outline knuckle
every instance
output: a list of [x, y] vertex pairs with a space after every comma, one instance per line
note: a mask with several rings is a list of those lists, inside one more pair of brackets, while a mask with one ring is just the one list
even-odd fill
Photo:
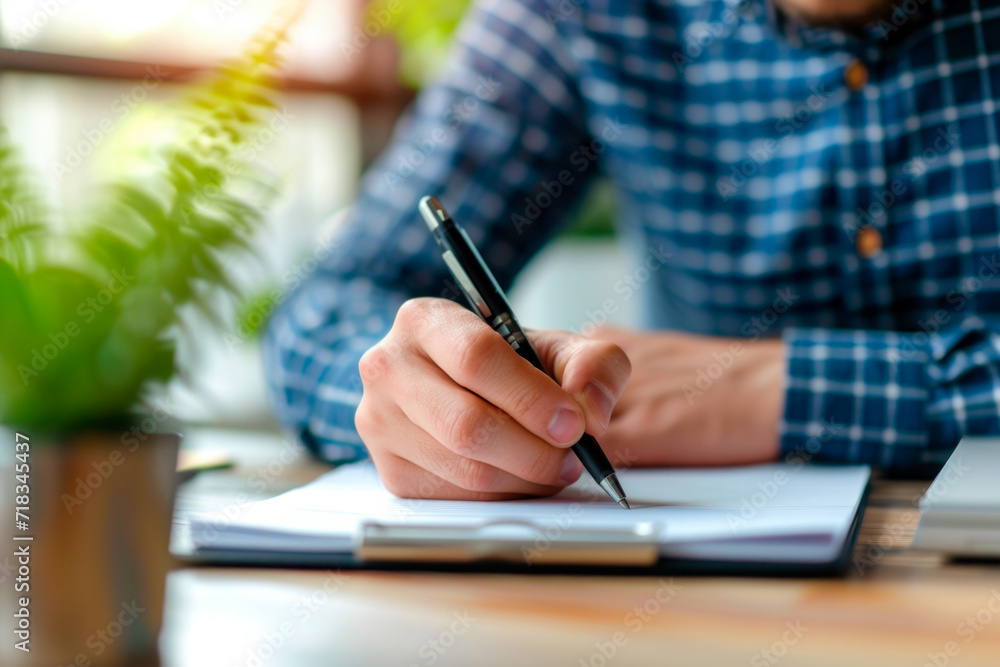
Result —
[[561, 464], [556, 452], [546, 450], [542, 450], [529, 465], [524, 474], [524, 479], [531, 482], [547, 485], [557, 482]]
[[444, 491], [448, 484], [445, 480], [431, 473], [423, 474], [415, 485], [415, 489], [412, 493], [414, 497], [425, 499], [439, 499], [447, 497]]
[[360, 359], [358, 367], [360, 377], [363, 385], [367, 386], [377, 383], [388, 371], [391, 367], [391, 356], [383, 343], [379, 343], [365, 352]]
[[447, 428], [449, 449], [460, 456], [469, 458], [475, 456], [480, 450], [484, 439], [488, 433], [489, 416], [479, 407], [462, 402], [453, 412], [449, 420], [450, 424]]
[[383, 485], [389, 492], [398, 497], [403, 498], [413, 497], [411, 486], [411, 482], [400, 466], [396, 466], [389, 463], [384, 463], [381, 465], [376, 464], [377, 471]]
[[457, 342], [460, 353], [457, 369], [460, 376], [457, 380], [464, 381], [479, 378], [490, 370], [495, 362], [498, 347], [498, 343], [505, 345], [496, 333], [484, 325], [469, 329], [460, 336]]
[[539, 386], [536, 382], [527, 387], [516, 386], [516, 391], [512, 391], [504, 404], [509, 414], [514, 417], [520, 422], [524, 423], [523, 419], [536, 411], [546, 410], [551, 403], [547, 400], [549, 393], [545, 388]]
[[499, 470], [492, 466], [476, 461], [469, 459], [464, 459], [460, 464], [460, 469], [458, 473], [459, 480], [462, 487], [470, 491], [487, 492], [493, 490], [496, 486], [498, 480]]
[[363, 396], [356, 409], [354, 419], [355, 429], [365, 445], [370, 448], [377, 445], [380, 437], [384, 432], [386, 424], [382, 411], [373, 406], [371, 400]]
[[428, 318], [431, 308], [431, 299], [424, 297], [406, 300], [400, 307], [397, 313], [396, 322], [409, 326], [422, 323]]

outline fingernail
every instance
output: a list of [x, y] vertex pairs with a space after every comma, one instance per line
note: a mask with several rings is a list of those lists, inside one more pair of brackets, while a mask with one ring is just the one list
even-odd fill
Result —
[[570, 452], [566, 457], [562, 466], [560, 474], [560, 482], [566, 484], [570, 484], [576, 481], [581, 475], [583, 471], [583, 465], [576, 455]]
[[609, 424], [615, 401], [609, 390], [595, 380], [586, 385], [584, 392], [588, 400], [594, 407], [603, 427], [607, 428]]
[[548, 426], [548, 432], [551, 438], [559, 443], [568, 443], [574, 440], [578, 436], [583, 425], [580, 416], [575, 412], [565, 408], [558, 410]]

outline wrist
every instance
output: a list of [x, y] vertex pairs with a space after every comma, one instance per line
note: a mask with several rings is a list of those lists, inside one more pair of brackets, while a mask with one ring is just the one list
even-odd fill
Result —
[[780, 339], [759, 341], [753, 344], [751, 368], [745, 382], [745, 395], [746, 421], [748, 428], [747, 455], [757, 462], [775, 461], [780, 455], [780, 432], [785, 406], [785, 381], [787, 365], [784, 343]]

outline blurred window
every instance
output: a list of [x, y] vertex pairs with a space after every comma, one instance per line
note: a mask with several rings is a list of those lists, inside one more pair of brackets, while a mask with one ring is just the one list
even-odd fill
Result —
[[[12, 49], [111, 59], [204, 67], [239, 54], [247, 40], [277, 12], [293, 4], [287, 0], [0, 0], [0, 45]], [[296, 27], [288, 53], [288, 75], [322, 81], [335, 81], [348, 75], [350, 67], [339, 46], [349, 38], [358, 13], [354, 3], [338, 0], [312, 0]]]

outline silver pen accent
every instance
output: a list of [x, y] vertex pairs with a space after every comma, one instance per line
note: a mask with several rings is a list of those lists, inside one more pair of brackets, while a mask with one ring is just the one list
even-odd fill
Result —
[[618, 480], [616, 475], [613, 473], [603, 479], [600, 483], [601, 488], [605, 490], [607, 494], [621, 506], [626, 509], [631, 509], [626, 497], [625, 493]]

